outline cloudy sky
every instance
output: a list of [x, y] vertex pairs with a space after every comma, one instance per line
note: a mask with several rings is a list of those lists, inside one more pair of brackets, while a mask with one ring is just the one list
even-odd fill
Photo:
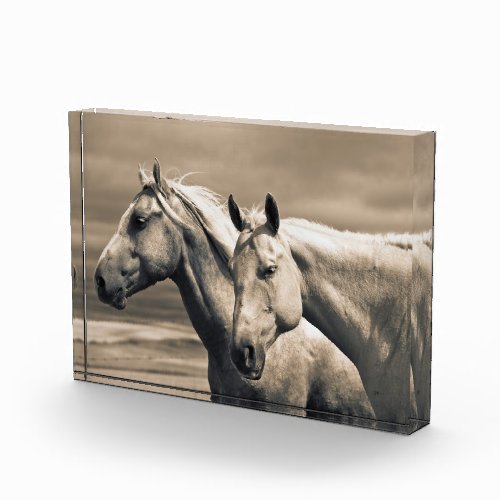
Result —
[[[114, 232], [121, 216], [140, 187], [137, 178], [137, 165], [144, 162], [150, 170], [155, 156], [159, 158], [164, 174], [176, 175], [191, 172], [202, 172], [186, 181], [203, 185], [226, 197], [232, 192], [240, 205], [249, 207], [263, 202], [266, 192], [272, 192], [277, 200], [282, 217], [302, 217], [325, 223], [338, 229], [367, 232], [412, 231], [412, 176], [414, 161], [413, 136], [378, 133], [337, 132], [276, 126], [250, 125], [120, 115], [84, 113], [84, 149], [87, 250], [87, 274], [91, 279], [99, 255]], [[176, 288], [172, 283], [162, 283], [133, 297], [124, 311], [116, 311], [98, 301], [91, 285], [88, 290], [88, 313], [90, 319], [137, 320], [143, 317], [189, 323]], [[420, 196], [425, 210], [431, 210], [432, 195]], [[79, 220], [73, 220], [73, 226], [78, 229]], [[78, 234], [73, 244], [78, 245]]]

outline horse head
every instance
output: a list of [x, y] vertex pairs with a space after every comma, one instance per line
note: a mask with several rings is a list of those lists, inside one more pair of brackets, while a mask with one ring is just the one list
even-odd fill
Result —
[[143, 189], [134, 198], [132, 202], [121, 218], [116, 231], [100, 256], [95, 272], [95, 284], [98, 296], [101, 301], [119, 309], [125, 308], [128, 297], [172, 275], [178, 264], [181, 254], [182, 236], [176, 223], [179, 201], [169, 184], [161, 177], [159, 161], [155, 159], [152, 180], [140, 166], [139, 177]]
[[275, 342], [279, 335], [297, 327], [302, 317], [301, 282], [300, 273], [293, 259], [287, 241], [279, 234], [280, 218], [277, 204], [272, 194], [267, 194], [265, 205], [265, 219], [262, 215], [244, 213], [238, 206], [231, 195], [228, 202], [229, 212], [234, 225], [240, 232], [233, 255], [229, 262], [229, 268], [234, 282], [235, 302], [231, 348], [231, 356], [234, 364], [245, 377], [252, 379], [259, 379], [263, 372], [267, 350]]

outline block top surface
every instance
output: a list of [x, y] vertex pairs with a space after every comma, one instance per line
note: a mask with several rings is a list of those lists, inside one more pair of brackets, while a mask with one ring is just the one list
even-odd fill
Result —
[[100, 114], [120, 115], [134, 117], [148, 117], [162, 119], [183, 120], [197, 122], [206, 122], [230, 124], [261, 125], [290, 128], [298, 128], [316, 130], [358, 133], [404, 136], [413, 137], [434, 132], [429, 131], [409, 130], [382, 128], [355, 126], [312, 123], [271, 120], [249, 119], [240, 118], [220, 117], [171, 113], [146, 111], [138, 111], [100, 108], [91, 108], [75, 111], [78, 112]]

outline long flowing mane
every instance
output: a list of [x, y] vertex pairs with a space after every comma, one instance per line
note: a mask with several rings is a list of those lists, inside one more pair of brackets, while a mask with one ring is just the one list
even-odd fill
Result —
[[[223, 260], [227, 261], [232, 257], [234, 245], [237, 239], [237, 232], [230, 220], [226, 199], [213, 191], [203, 186], [186, 184], [184, 180], [193, 173], [189, 173], [182, 176], [170, 179], [162, 177], [163, 182], [173, 191], [189, 213], [193, 216], [194, 221], [201, 225]], [[344, 238], [362, 242], [394, 246], [404, 250], [412, 250], [415, 244], [423, 244], [432, 250], [433, 240], [432, 230], [418, 233], [394, 233], [376, 234], [341, 231], [320, 223], [301, 218], [287, 218], [283, 220], [288, 227], [298, 230], [311, 231], [316, 234], [329, 237]], [[260, 207], [254, 207], [248, 210], [243, 208], [251, 230], [265, 221], [265, 215]], [[149, 184], [153, 185], [155, 181], [152, 174], [141, 168], [142, 173]]]
[[[200, 225], [215, 248], [223, 260], [227, 262], [232, 256], [235, 242], [237, 238], [237, 232], [230, 220], [226, 200], [213, 191], [205, 187], [197, 185], [189, 185], [184, 182], [186, 178], [193, 173], [189, 173], [179, 177], [169, 179], [162, 176], [162, 180], [169, 189], [175, 194], [186, 210], [192, 217], [194, 223]], [[150, 172], [142, 170], [145, 179], [147, 179], [147, 186], [153, 187], [155, 183], [153, 176]]]
[[406, 250], [412, 250], [415, 244], [424, 244], [432, 249], [432, 230], [418, 233], [388, 233], [378, 234], [360, 233], [348, 231], [340, 231], [325, 225], [304, 219], [296, 218], [288, 218], [287, 223], [298, 228], [310, 229], [327, 235], [365, 242], [394, 246]]
[[[311, 231], [316, 234], [328, 237], [342, 238], [362, 242], [393, 246], [405, 250], [412, 250], [415, 244], [423, 244], [432, 250], [433, 240], [432, 230], [418, 233], [388, 233], [378, 234], [362, 233], [347, 231], [341, 231], [320, 223], [300, 218], [287, 218], [282, 220], [287, 226], [292, 228], [297, 231]], [[254, 228], [265, 221], [265, 216], [262, 210], [253, 209], [247, 213], [250, 220], [250, 229]]]

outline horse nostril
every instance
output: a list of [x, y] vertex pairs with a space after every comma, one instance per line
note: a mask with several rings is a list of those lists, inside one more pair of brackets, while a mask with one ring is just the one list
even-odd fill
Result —
[[255, 365], [255, 350], [253, 346], [249, 345], [244, 348], [244, 363], [246, 368], [253, 368]]
[[104, 288], [105, 286], [105, 281], [101, 276], [97, 276], [96, 279], [96, 283], [99, 289], [100, 288]]

